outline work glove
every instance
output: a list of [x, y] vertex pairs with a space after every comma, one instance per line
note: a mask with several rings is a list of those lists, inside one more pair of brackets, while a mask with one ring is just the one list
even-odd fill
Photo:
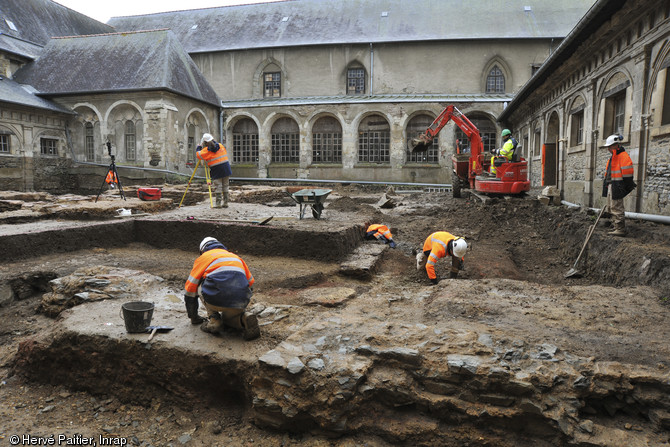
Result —
[[389, 246], [392, 248], [396, 248], [397, 244], [396, 246], [396, 243], [392, 240], [389, 241]]
[[434, 278], [430, 279], [430, 280], [432, 284], [433, 285], [437, 285], [439, 283], [439, 279], [435, 278]]
[[202, 150], [202, 146], [200, 145], [199, 144], [196, 148], [196, 151], [198, 151]]
[[198, 315], [198, 310], [199, 304], [197, 296], [196, 297], [186, 296], [185, 294], [184, 299], [188, 317], [191, 319], [191, 324], [200, 324], [206, 320]]

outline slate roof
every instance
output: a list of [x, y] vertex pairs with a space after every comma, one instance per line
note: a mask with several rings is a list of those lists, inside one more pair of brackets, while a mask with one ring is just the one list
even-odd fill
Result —
[[572, 30], [532, 77], [528, 80], [503, 112], [499, 115], [498, 119], [503, 122], [508, 119], [521, 104], [539, 87], [550, 77], [552, 73], [571, 57], [583, 43], [589, 39], [606, 22], [625, 5], [627, 0], [597, 0], [584, 16], [578, 21]]
[[108, 23], [120, 31], [166, 28], [173, 30], [189, 53], [195, 53], [258, 48], [329, 44], [341, 44], [473, 39], [564, 38], [595, 0], [345, 0], [286, 0], [280, 2], [221, 7], [113, 18]]
[[33, 59], [39, 52], [38, 48], [47, 44], [51, 37], [57, 37], [108, 33], [116, 31], [110, 26], [100, 22], [50, 0], [0, 0], [0, 49], [12, 53]]
[[44, 109], [64, 113], [73, 114], [73, 112], [51, 101], [35, 95], [34, 93], [12, 80], [3, 76], [0, 76], [0, 103], [4, 102], [16, 104], [24, 106]]
[[31, 85], [44, 96], [151, 90], [165, 90], [218, 106], [220, 102], [217, 95], [190, 57], [183, 49], [175, 35], [169, 30], [149, 31], [51, 39], [38, 59], [24, 66], [14, 74], [14, 80], [22, 84]]
[[0, 34], [0, 51], [6, 52], [21, 56], [28, 59], [35, 59], [40, 53], [42, 49], [42, 46], [21, 40], [4, 34]]

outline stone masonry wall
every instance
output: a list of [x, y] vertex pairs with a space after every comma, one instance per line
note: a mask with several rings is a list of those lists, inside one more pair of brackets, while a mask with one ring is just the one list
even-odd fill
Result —
[[644, 212], [651, 213], [657, 213], [666, 215], [670, 214], [670, 135], [665, 135], [661, 138], [651, 140], [647, 155], [647, 159], [644, 188], [642, 192]]

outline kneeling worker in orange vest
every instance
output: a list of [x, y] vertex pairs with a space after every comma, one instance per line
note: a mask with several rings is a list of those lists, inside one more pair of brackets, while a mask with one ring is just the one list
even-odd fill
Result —
[[107, 174], [105, 182], [109, 185], [110, 189], [115, 189], [117, 184], [118, 184], [118, 180], [116, 175], [111, 169]]
[[384, 244], [388, 243], [391, 248], [395, 248], [397, 244], [393, 241], [393, 237], [388, 227], [382, 224], [372, 224], [367, 228], [366, 232], [365, 239], [376, 239]]
[[184, 299], [188, 316], [193, 324], [198, 324], [204, 321], [198, 314], [198, 291], [208, 313], [209, 321], [201, 326], [202, 331], [218, 335], [224, 331], [224, 325], [241, 331], [245, 340], [251, 340], [259, 337], [260, 333], [256, 315], [244, 313], [253, 292], [251, 288], [255, 281], [245, 262], [236, 255], [228, 251], [225, 246], [213, 237], [205, 237], [200, 245], [200, 255], [195, 261], [185, 286], [186, 291]]
[[451, 256], [452, 264], [450, 278], [457, 278], [459, 270], [463, 270], [463, 258], [468, 248], [468, 246], [464, 238], [455, 236], [447, 232], [434, 232], [426, 239], [422, 248], [416, 256], [417, 264], [417, 270], [420, 270], [424, 265], [429, 279], [434, 284], [439, 283], [435, 270], [435, 264], [437, 260], [448, 255]]

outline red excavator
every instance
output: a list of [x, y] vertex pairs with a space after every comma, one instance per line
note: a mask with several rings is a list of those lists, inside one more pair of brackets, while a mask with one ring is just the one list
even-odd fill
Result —
[[452, 155], [453, 170], [452, 179], [452, 191], [455, 198], [461, 197], [461, 188], [469, 188], [480, 193], [514, 195], [520, 195], [530, 190], [530, 183], [528, 179], [528, 172], [527, 161], [519, 156], [517, 145], [510, 161], [503, 157], [495, 157], [494, 162], [497, 171], [495, 176], [488, 175], [492, 154], [484, 152], [480, 134], [476, 126], [461, 112], [455, 106], [451, 105], [446, 107], [427, 129], [424, 133], [420, 134], [409, 142], [412, 151], [426, 150], [443, 127], [452, 119], [466, 135], [471, 143], [469, 153], [461, 153], [460, 143], [457, 149], [457, 153]]

